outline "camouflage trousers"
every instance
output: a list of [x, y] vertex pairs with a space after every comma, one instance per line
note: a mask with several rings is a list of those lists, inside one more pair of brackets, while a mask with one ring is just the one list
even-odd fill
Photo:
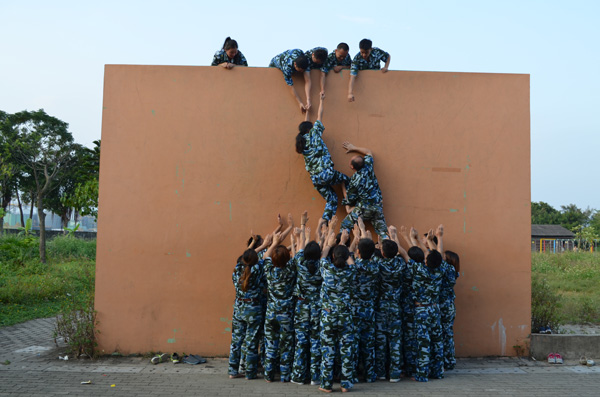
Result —
[[402, 346], [405, 368], [405, 373], [407, 376], [411, 376], [415, 373], [417, 362], [417, 344], [415, 332], [414, 319], [415, 307], [413, 302], [403, 304], [403, 333]]
[[323, 307], [321, 314], [321, 319], [320, 323], [321, 331], [321, 351], [322, 355], [321, 368], [321, 388], [328, 390], [332, 390], [333, 378], [333, 372], [336, 348], [338, 346], [341, 358], [341, 388], [350, 389], [353, 387], [352, 380], [353, 370], [352, 349], [354, 342], [354, 333], [351, 309], [348, 306], [341, 309]]
[[376, 351], [375, 370], [377, 378], [382, 378], [386, 377], [386, 361], [389, 353], [389, 371], [390, 379], [400, 379], [403, 364], [402, 345], [402, 317], [399, 304], [394, 301], [381, 301], [375, 314], [376, 332]]
[[365, 378], [366, 382], [375, 382], [377, 375], [375, 369], [375, 357], [376, 333], [374, 302], [367, 302], [361, 301], [356, 304], [355, 309], [355, 336], [354, 351], [355, 373], [354, 377], [356, 380], [358, 372], [361, 367]]
[[290, 372], [293, 356], [293, 344], [294, 338], [293, 319], [292, 310], [277, 312], [268, 308], [266, 314], [264, 329], [265, 335], [265, 352], [264, 375], [265, 380], [272, 381], [274, 378], [276, 361], [279, 357], [281, 382], [286, 382], [290, 380]]
[[370, 221], [377, 234], [383, 239], [388, 237], [387, 225], [384, 217], [382, 204], [380, 203], [375, 205], [357, 205], [344, 219], [341, 224], [341, 230], [346, 230], [350, 231], [354, 226], [359, 216], [365, 221]]
[[315, 188], [326, 201], [324, 212], [322, 218], [329, 221], [336, 212], [338, 204], [338, 197], [332, 186], [338, 184], [344, 183], [346, 186], [349, 182], [349, 177], [342, 173], [331, 168], [324, 170], [317, 174], [311, 175], [311, 180]]
[[310, 380], [317, 382], [320, 380], [321, 351], [320, 338], [320, 319], [321, 311], [320, 298], [317, 294], [312, 300], [298, 300], [296, 304], [294, 323], [296, 343], [292, 373], [292, 381], [303, 383], [306, 379], [306, 375], [310, 366]]
[[257, 377], [257, 373], [259, 330], [262, 323], [262, 316], [260, 304], [251, 302], [242, 302], [238, 301], [234, 310], [232, 321], [232, 337], [230, 350], [228, 375], [237, 375], [239, 371], [241, 353], [243, 343], [245, 346], [246, 378], [253, 379]]
[[427, 382], [429, 377], [437, 379], [443, 378], [443, 351], [442, 332], [440, 320], [440, 312], [438, 304], [434, 304], [427, 306], [415, 306], [415, 324], [417, 343], [417, 353], [418, 355], [415, 379], [422, 382]]
[[456, 314], [454, 302], [453, 300], [448, 300], [440, 305], [440, 310], [444, 356], [444, 369], [454, 369], [456, 364], [455, 353], [455, 348], [453, 326]]

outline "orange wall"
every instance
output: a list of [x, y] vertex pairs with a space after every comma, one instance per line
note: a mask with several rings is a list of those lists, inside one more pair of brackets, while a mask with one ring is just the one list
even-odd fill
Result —
[[[232, 71], [210, 67], [108, 65], [105, 71], [96, 290], [96, 307], [100, 324], [100, 348], [107, 352], [186, 351], [210, 356], [228, 354], [233, 298], [231, 275], [236, 258], [243, 252], [250, 230], [264, 234], [274, 229], [276, 213], [296, 215], [308, 208], [313, 231], [325, 203], [313, 188], [300, 155], [294, 152], [294, 139], [302, 117], [278, 69], [237, 67]], [[349, 159], [340, 145], [345, 140], [373, 149], [388, 224], [414, 226], [422, 232], [443, 222], [446, 232], [445, 247], [461, 254], [462, 270], [457, 285], [456, 347], [458, 356], [515, 355], [513, 345], [522, 343], [530, 332], [530, 198], [529, 75], [520, 75], [391, 71], [386, 74], [375, 71], [361, 72], [355, 86], [356, 103], [345, 101], [349, 72], [329, 73], [323, 122], [326, 128], [324, 136], [337, 168], [350, 176]], [[312, 104], [318, 104], [319, 72], [313, 71]], [[311, 121], [316, 117], [316, 106], [311, 112]], [[296, 83], [302, 93], [302, 77]]]

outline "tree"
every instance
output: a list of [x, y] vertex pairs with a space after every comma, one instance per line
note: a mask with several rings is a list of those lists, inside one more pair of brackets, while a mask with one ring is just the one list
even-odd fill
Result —
[[560, 224], [569, 230], [572, 230], [577, 227], [584, 227], [589, 225], [590, 217], [593, 212], [593, 210], [588, 207], [586, 210], [582, 210], [574, 204], [570, 204], [566, 206], [561, 206], [561, 218]]
[[82, 181], [77, 184], [73, 192], [64, 196], [62, 200], [64, 204], [73, 208], [80, 214], [84, 216], [89, 215], [93, 216], [97, 222], [98, 195], [99, 179], [100, 151], [101, 140], [97, 140], [93, 149], [84, 148], [84, 154], [82, 157], [82, 162], [79, 168]]
[[[11, 150], [15, 137], [14, 131], [10, 127], [9, 119], [10, 115], [0, 110], [0, 209], [3, 215], [7, 213], [7, 208], [14, 195], [17, 190], [17, 181], [20, 171], [19, 165], [16, 161], [12, 150]], [[4, 223], [3, 216], [0, 220], [0, 235], [3, 231]]]
[[54, 183], [65, 171], [71, 165], [74, 151], [72, 134], [68, 130], [68, 124], [54, 117], [50, 116], [41, 109], [37, 111], [23, 111], [9, 116], [11, 129], [18, 135], [15, 144], [15, 152], [23, 168], [23, 172], [31, 176], [35, 183], [35, 203], [37, 208], [40, 226], [40, 241], [39, 252], [41, 261], [46, 264], [46, 243], [44, 201]]
[[561, 213], [549, 204], [541, 201], [539, 202], [531, 202], [531, 223], [540, 225], [547, 224], [560, 224]]
[[592, 216], [590, 218], [590, 225], [594, 230], [595, 234], [600, 236], [600, 211], [596, 210]]

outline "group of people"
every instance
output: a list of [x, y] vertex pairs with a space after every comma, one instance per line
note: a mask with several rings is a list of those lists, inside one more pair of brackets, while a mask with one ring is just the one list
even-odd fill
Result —
[[[352, 69], [348, 99], [353, 101], [352, 88], [358, 70], [379, 68], [383, 60], [387, 71], [390, 55], [372, 46], [369, 39], [360, 41], [360, 52], [351, 62], [345, 42], [328, 56], [325, 48], [318, 47], [304, 53], [300, 50], [289, 50], [273, 58], [270, 65], [280, 69], [305, 115], [305, 120], [299, 124], [295, 150], [302, 155], [313, 186], [325, 200], [325, 209], [316, 226], [316, 237], [312, 240], [306, 210], [301, 217], [300, 227], [295, 228], [292, 215], [288, 215], [288, 226], [284, 231], [281, 216], [275, 231], [264, 238], [253, 233], [245, 250], [238, 259], [232, 275], [235, 292], [229, 365], [229, 378], [257, 379], [259, 362], [263, 365], [265, 381], [273, 382], [278, 371], [282, 382], [317, 385], [322, 392], [332, 392], [334, 375], [339, 376], [342, 391], [347, 392], [362, 378], [366, 383], [385, 379], [395, 383], [405, 376], [424, 383], [430, 378], [442, 379], [444, 371], [455, 367], [453, 334], [455, 286], [460, 267], [458, 254], [443, 249], [443, 225], [420, 236], [414, 228], [387, 226], [383, 212], [382, 195], [374, 170], [374, 159], [370, 149], [343, 142], [346, 153], [355, 153], [350, 162], [351, 178], [335, 169], [330, 153], [323, 139], [324, 127], [322, 120], [325, 95], [325, 77], [329, 70]], [[213, 62], [229, 69], [235, 64], [247, 64], [235, 41], [228, 38]], [[309, 122], [311, 68], [320, 68], [322, 73], [320, 98], [316, 122]], [[291, 76], [294, 71], [305, 73], [307, 103], [303, 104], [293, 86]], [[339, 184], [344, 195], [342, 203], [348, 213], [337, 228], [338, 196], [333, 188]], [[366, 221], [371, 223], [377, 235], [377, 243], [365, 226]], [[285, 244], [288, 234], [291, 241]]]
[[[344, 69], [350, 69], [350, 76], [348, 91], [348, 101], [354, 101], [354, 83], [359, 70], [380, 70], [384, 73], [388, 71], [391, 58], [390, 54], [376, 47], [372, 47], [372, 40], [364, 39], [359, 42], [359, 51], [354, 58], [349, 57], [349, 45], [343, 42], [338, 44], [337, 48], [329, 54], [326, 47], [316, 47], [305, 52], [299, 49], [290, 49], [272, 58], [269, 67], [274, 67], [280, 69], [287, 85], [291, 87], [291, 92], [303, 113], [308, 111], [311, 107], [310, 93], [312, 84], [309, 70], [316, 69], [321, 70], [320, 87], [320, 97], [325, 98], [326, 75], [332, 70], [337, 73]], [[237, 41], [227, 37], [221, 50], [217, 51], [214, 56], [211, 65], [231, 69], [237, 66], [248, 66], [247, 60], [238, 48]], [[303, 102], [295, 88], [292, 78], [295, 73], [304, 73], [306, 103]], [[385, 63], [381, 69], [381, 62]]]

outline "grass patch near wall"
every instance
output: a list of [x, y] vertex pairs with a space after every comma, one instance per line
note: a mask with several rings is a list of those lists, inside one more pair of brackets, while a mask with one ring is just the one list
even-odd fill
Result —
[[568, 252], [557, 254], [532, 252], [532, 280], [545, 280], [549, 289], [560, 296], [560, 305], [558, 309], [558, 318], [561, 323], [568, 324], [600, 324], [600, 254], [587, 252]]
[[33, 319], [56, 316], [66, 304], [85, 304], [93, 296], [95, 275], [95, 240], [82, 240], [71, 237], [57, 237], [47, 242], [48, 263], [44, 264], [39, 261], [37, 254], [37, 238], [21, 236], [2, 236], [0, 240], [0, 326], [8, 326]]

